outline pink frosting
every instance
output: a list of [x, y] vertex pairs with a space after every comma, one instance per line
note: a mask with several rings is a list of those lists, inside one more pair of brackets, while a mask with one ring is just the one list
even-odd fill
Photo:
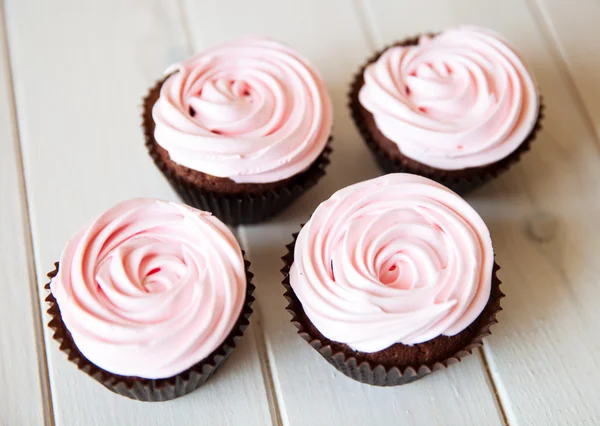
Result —
[[155, 137], [157, 143], [167, 150], [172, 160], [181, 165], [213, 176], [230, 178], [238, 183], [265, 183], [286, 179], [307, 169], [323, 151], [331, 131], [333, 115], [331, 101], [323, 81], [314, 68], [303, 58], [287, 46], [271, 40], [247, 37], [208, 50], [197, 56], [169, 68], [166, 73], [173, 73], [162, 86], [160, 97], [153, 109], [153, 118], [156, 124]]
[[318, 207], [298, 236], [290, 276], [291, 285], [311, 322], [329, 339], [347, 344], [355, 350], [366, 352], [380, 351], [396, 343], [411, 345], [427, 341], [442, 335], [453, 336], [471, 324], [483, 310], [489, 298], [493, 266], [493, 249], [488, 229], [479, 215], [460, 197], [448, 189], [426, 178], [408, 174], [391, 174], [343, 188]]
[[80, 351], [95, 365], [115, 374], [153, 379], [170, 377], [185, 370], [205, 358], [223, 343], [238, 319], [245, 299], [246, 283], [244, 262], [240, 247], [227, 227], [210, 214], [178, 204], [150, 199], [133, 199], [116, 205], [80, 231], [69, 241], [61, 257], [58, 275], [51, 281], [51, 290], [60, 308], [62, 318]]
[[446, 31], [432, 38], [423, 35], [416, 46], [392, 47], [386, 50], [377, 61], [366, 68], [364, 74], [365, 83], [359, 93], [359, 99], [364, 108], [371, 112], [380, 131], [389, 139], [396, 143], [403, 154], [422, 163], [439, 169], [454, 170], [487, 165], [505, 158], [522, 143], [534, 127], [538, 116], [539, 100], [535, 82], [522, 61], [500, 36], [488, 30], [471, 27], [464, 27]]

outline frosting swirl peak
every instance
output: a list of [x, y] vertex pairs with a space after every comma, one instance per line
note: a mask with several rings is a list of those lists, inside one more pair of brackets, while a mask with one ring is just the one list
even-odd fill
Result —
[[520, 58], [500, 36], [488, 30], [472, 27], [462, 27], [443, 32], [433, 37], [422, 36], [416, 45], [390, 47], [373, 63], [367, 66], [364, 72], [364, 84], [359, 93], [359, 100], [362, 106], [372, 114], [378, 128], [385, 137], [396, 143], [402, 154], [425, 165], [446, 170], [456, 170], [487, 165], [503, 159], [518, 148], [535, 126], [540, 104], [535, 82]]
[[246, 282], [244, 262], [240, 247], [227, 227], [210, 214], [178, 204], [150, 199], [133, 199], [114, 206], [81, 230], [68, 242], [61, 256], [58, 274], [51, 282], [51, 290], [59, 306], [62, 319], [82, 354], [97, 366], [114, 374], [152, 379], [165, 378], [178, 374], [205, 358], [222, 344], [233, 328], [241, 312], [245, 298]]
[[410, 345], [425, 342], [441, 335], [454, 336], [471, 324], [483, 310], [490, 296], [493, 262], [493, 252], [489, 231], [480, 216], [460, 197], [445, 187], [423, 177], [407, 174], [391, 174], [342, 189], [320, 205], [298, 235], [294, 253], [294, 262], [290, 270], [290, 283], [310, 320], [325, 337], [364, 352], [377, 352], [397, 343]]
[[323, 80], [308, 62], [287, 46], [267, 39], [246, 37], [211, 49], [169, 68], [166, 73], [173, 73], [162, 85], [160, 97], [153, 107], [156, 142], [168, 151], [172, 160], [188, 168], [215, 176], [229, 178], [238, 183], [266, 183], [286, 179], [307, 169], [324, 149], [331, 131], [333, 115], [331, 102]]

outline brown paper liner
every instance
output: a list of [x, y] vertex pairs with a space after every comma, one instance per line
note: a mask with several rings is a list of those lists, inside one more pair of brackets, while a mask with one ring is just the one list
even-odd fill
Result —
[[[416, 45], [420, 36], [415, 36], [385, 47], [369, 58], [356, 74], [348, 94], [348, 105], [355, 124], [379, 166], [386, 173], [407, 172], [427, 177], [440, 183], [460, 194], [465, 194], [479, 187], [498, 176], [520, 161], [521, 156], [530, 149], [531, 145], [541, 128], [545, 108], [541, 94], [537, 121], [532, 130], [518, 148], [506, 157], [494, 163], [484, 166], [458, 170], [448, 170], [438, 169], [421, 163], [403, 155], [394, 143], [385, 137], [376, 127], [374, 123], [370, 127], [365, 121], [365, 114], [372, 119], [372, 115], [362, 107], [358, 98], [359, 90], [364, 84], [364, 71], [367, 66], [375, 61], [389, 48], [395, 46]], [[376, 140], [384, 140], [397, 151], [392, 157]], [[376, 130], [377, 135], [373, 135], [373, 126]], [[430, 37], [436, 35], [429, 33]]]
[[142, 125], [144, 132], [146, 146], [157, 167], [163, 174], [184, 202], [189, 205], [204, 211], [210, 211], [227, 224], [233, 226], [263, 222], [282, 212], [288, 207], [301, 195], [315, 185], [326, 174], [325, 170], [330, 161], [332, 136], [323, 151], [307, 170], [289, 179], [282, 185], [259, 192], [244, 194], [230, 194], [206, 189], [177, 175], [163, 160], [158, 151], [158, 145], [154, 138], [151, 110], [153, 105], [152, 98], [155, 98], [162, 85], [164, 80], [160, 80], [150, 89], [143, 102]]
[[[245, 259], [247, 286], [245, 302], [239, 317], [231, 332], [222, 344], [204, 359], [186, 370], [172, 377], [161, 379], [150, 379], [113, 374], [102, 369], [90, 362], [78, 349], [61, 317], [60, 309], [50, 290], [50, 282], [44, 287], [49, 293], [45, 300], [49, 305], [47, 312], [51, 318], [47, 325], [54, 331], [53, 337], [60, 345], [60, 350], [65, 353], [70, 361], [77, 365], [78, 369], [86, 373], [105, 387], [115, 393], [135, 400], [152, 402], [172, 400], [192, 392], [201, 386], [210, 378], [232, 353], [249, 324], [249, 319], [253, 311], [251, 307], [254, 301], [253, 292], [255, 287], [251, 282], [253, 274], [249, 269], [251, 263]], [[47, 274], [51, 281], [58, 274], [59, 264], [57, 261], [54, 270]]]
[[[498, 264], [494, 263], [490, 298], [482, 313], [468, 328], [475, 327], [472, 331], [470, 341], [450, 356], [422, 364], [393, 365], [373, 362], [364, 359], [368, 354], [352, 350], [345, 345], [330, 340], [324, 337], [310, 321], [304, 311], [301, 303], [295, 294], [290, 284], [289, 270], [294, 260], [294, 249], [298, 233], [294, 233], [293, 242], [287, 245], [288, 252], [282, 259], [285, 265], [281, 270], [284, 276], [283, 284], [286, 290], [284, 294], [289, 303], [286, 309], [292, 316], [291, 321], [298, 330], [297, 333], [305, 340], [324, 358], [339, 371], [350, 378], [363, 383], [379, 386], [395, 386], [409, 383], [428, 375], [435, 371], [446, 368], [461, 361], [466, 356], [472, 354], [474, 349], [483, 345], [483, 338], [491, 334], [490, 327], [498, 322], [496, 318], [497, 313], [501, 311], [500, 301], [505, 295], [500, 289], [501, 282], [497, 276], [497, 272], [500, 268]], [[441, 339], [446, 337], [441, 336], [431, 340]], [[427, 343], [414, 345], [418, 347]], [[401, 346], [406, 346], [401, 344], [395, 344]]]

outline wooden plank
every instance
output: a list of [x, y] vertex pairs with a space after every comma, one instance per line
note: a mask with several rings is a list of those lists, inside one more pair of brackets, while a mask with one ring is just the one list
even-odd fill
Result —
[[0, 124], [0, 198], [2, 205], [0, 209], [0, 257], [2, 264], [0, 271], [0, 289], [3, 305], [0, 311], [0, 388], [4, 390], [0, 399], [0, 424], [15, 424], [42, 425], [46, 416], [50, 411], [50, 401], [46, 400], [47, 379], [45, 366], [43, 338], [34, 279], [33, 262], [28, 226], [26, 196], [22, 173], [16, 117], [14, 110], [9, 58], [6, 41], [3, 10], [0, 5]]
[[568, 73], [567, 78], [571, 78], [582, 103], [597, 134], [600, 135], [600, 81], [596, 72], [600, 67], [600, 58], [597, 53], [596, 45], [600, 40], [600, 34], [595, 30], [600, 16], [600, 3], [594, 0], [579, 0], [575, 2], [570, 2], [562, 0], [531, 0], [537, 7], [533, 11], [539, 11], [539, 22], [544, 30], [557, 44], [557, 61], [565, 63]]
[[379, 173], [351, 122], [346, 105], [346, 94], [351, 77], [369, 51], [354, 11], [348, 2], [312, 0], [294, 1], [264, 0], [249, 2], [236, 2], [232, 0], [214, 0], [202, 2], [187, 1], [185, 12], [194, 46], [198, 50], [240, 35], [259, 32], [288, 43], [308, 57], [324, 76], [334, 101], [334, 157], [327, 176], [320, 184], [281, 216], [267, 223], [242, 229], [257, 278], [257, 299], [261, 313], [266, 345], [283, 425], [332, 424], [356, 425], [375, 424], [500, 424], [501, 417], [479, 356], [474, 356], [446, 372], [441, 372], [409, 386], [394, 388], [378, 388], [360, 384], [338, 373], [299, 337], [289, 321], [279, 270], [283, 264], [279, 259], [285, 252], [284, 245], [291, 241], [291, 236], [319, 203], [340, 187], [375, 176]]
[[[131, 197], [146, 196], [168, 199], [177, 199], [145, 152], [140, 124], [140, 102], [147, 89], [170, 63], [187, 56], [188, 50], [181, 28], [180, 15], [174, 2], [157, 0], [141, 2], [118, 1], [81, 2], [77, 0], [7, 0], [7, 17], [14, 71], [17, 105], [21, 126], [23, 154], [30, 201], [32, 226], [39, 288], [46, 282], [45, 274], [59, 256], [66, 241], [81, 225], [118, 201]], [[206, 386], [187, 396], [170, 402], [150, 404], [135, 402], [111, 393], [76, 369], [51, 339], [50, 330], [45, 326], [52, 395], [57, 425], [113, 425], [253, 424], [262, 426], [271, 423], [262, 372], [251, 328], [232, 357]]]
[[[404, 36], [424, 31], [435, 31], [465, 23], [486, 26], [501, 32], [515, 45], [532, 68], [541, 87], [547, 109], [544, 131], [520, 165], [469, 198], [490, 226], [507, 298], [503, 303], [505, 311], [487, 344], [485, 351], [510, 424], [595, 424], [599, 422], [597, 403], [600, 399], [600, 364], [595, 354], [600, 346], [600, 333], [595, 325], [600, 294], [597, 282], [600, 266], [595, 258], [600, 246], [598, 210], [600, 206], [597, 188], [600, 172], [597, 141], [578, 107], [577, 98], [554, 59], [552, 42], [544, 38], [526, 1], [510, 0], [501, 2], [425, 0], [411, 3], [410, 13], [395, 2], [366, 2], [373, 37], [378, 47]], [[562, 2], [565, 10], [583, 2]], [[574, 20], [570, 25], [580, 26]]]

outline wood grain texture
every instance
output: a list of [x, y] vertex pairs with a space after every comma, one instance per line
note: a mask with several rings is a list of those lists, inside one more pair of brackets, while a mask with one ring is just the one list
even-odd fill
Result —
[[[539, 83], [547, 108], [547, 116], [542, 133], [520, 165], [468, 198], [483, 216], [491, 230], [506, 298], [503, 302], [505, 310], [485, 347], [491, 370], [510, 424], [595, 424], [599, 422], [597, 403], [600, 399], [600, 374], [598, 357], [594, 355], [600, 346], [600, 334], [595, 326], [600, 293], [597, 282], [600, 266], [595, 259], [600, 247], [597, 212], [600, 206], [597, 188], [600, 175], [598, 148], [593, 134], [577, 103], [577, 94], [573, 93], [553, 55], [552, 41], [545, 38], [527, 2], [520, 0], [489, 2], [476, 0], [444, 1], [425, 0], [413, 3], [409, 14], [396, 2], [365, 2], [374, 39], [379, 47], [407, 34], [438, 30], [465, 23], [487, 26], [500, 32], [511, 41], [531, 67]], [[565, 9], [580, 2], [563, 2]]]
[[[168, 199], [177, 199], [145, 152], [140, 124], [140, 102], [147, 89], [170, 63], [188, 55], [188, 49], [181, 28], [179, 9], [171, 1], [111, 1], [83, 2], [76, 0], [32, 1], [6, 0], [6, 9], [24, 161], [29, 198], [40, 298], [44, 297], [45, 276], [59, 256], [66, 241], [78, 228], [116, 202], [132, 197], [147, 196]], [[230, 359], [207, 385], [185, 397], [167, 403], [139, 403], [113, 394], [77, 370], [51, 339], [50, 330], [45, 326], [52, 396], [57, 425], [121, 425], [248, 424], [263, 425], [271, 423], [263, 378], [251, 327]]]
[[327, 175], [319, 185], [304, 196], [287, 212], [267, 223], [241, 229], [242, 242], [247, 248], [256, 273], [257, 298], [279, 408], [284, 425], [329, 424], [336, 425], [399, 424], [500, 424], [502, 420], [479, 356], [473, 356], [450, 369], [408, 386], [395, 388], [376, 388], [354, 382], [332, 368], [296, 334], [296, 329], [289, 323], [290, 315], [284, 310], [287, 303], [282, 296], [281, 256], [285, 254], [285, 245], [318, 204], [340, 187], [379, 175], [375, 165], [349, 117], [346, 94], [353, 74], [370, 52], [352, 5], [344, 1], [321, 1], [315, 0], [293, 1], [267, 0], [248, 2], [214, 0], [205, 2], [186, 1], [185, 13], [195, 49], [199, 50], [240, 35], [255, 33], [267, 35], [287, 43], [309, 58], [325, 78], [334, 102], [334, 150], [333, 159]]
[[6, 42], [3, 11], [0, 4], [0, 201], [0, 290], [2, 297], [2, 307], [0, 311], [0, 425], [43, 425], [45, 417], [49, 412], [49, 402], [43, 399], [47, 385], [44, 356], [43, 338], [40, 325], [34, 278], [33, 264], [27, 220], [26, 194], [24, 189], [16, 119], [14, 111], [9, 59]]

